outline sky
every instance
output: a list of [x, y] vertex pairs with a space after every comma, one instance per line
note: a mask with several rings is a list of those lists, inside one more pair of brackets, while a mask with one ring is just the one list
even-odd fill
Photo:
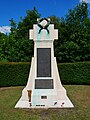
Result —
[[[36, 8], [41, 15], [41, 17], [47, 17], [52, 15], [56, 15], [58, 17], [65, 17], [65, 16], [68, 12], [69, 9], [73, 9], [79, 2], [80, 4], [82, 0], [5, 0], [0, 0], [0, 32], [5, 33], [11, 32], [10, 31], [10, 24], [9, 20], [12, 18], [18, 23], [20, 20], [21, 15], [22, 17], [26, 16], [26, 10], [32, 10], [35, 5], [36, 7]], [[89, 2], [89, 10], [90, 8], [90, 0], [83, 0], [84, 1]]]

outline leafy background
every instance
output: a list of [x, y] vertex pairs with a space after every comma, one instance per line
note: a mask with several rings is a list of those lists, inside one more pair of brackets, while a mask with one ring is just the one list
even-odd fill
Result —
[[[54, 43], [55, 55], [57, 58], [58, 63], [69, 62], [90, 61], [90, 14], [88, 8], [88, 4], [83, 2], [82, 4], [78, 4], [75, 8], [69, 10], [65, 18], [60, 18], [54, 15], [52, 16], [47, 16], [51, 18], [51, 23], [54, 23], [56, 29], [57, 28], [59, 30], [58, 41], [55, 41]], [[37, 18], [40, 18], [41, 15], [36, 8], [35, 6], [33, 9], [34, 10], [28, 10], [26, 11], [26, 15], [24, 18], [20, 17], [20, 21], [17, 23], [13, 20], [15, 19], [10, 19], [11, 33], [8, 35], [6, 35], [2, 33], [0, 33], [0, 61], [3, 62], [26, 62], [30, 62], [33, 55], [33, 40], [29, 40], [29, 29], [31, 29], [33, 28], [33, 24], [37, 23]]]

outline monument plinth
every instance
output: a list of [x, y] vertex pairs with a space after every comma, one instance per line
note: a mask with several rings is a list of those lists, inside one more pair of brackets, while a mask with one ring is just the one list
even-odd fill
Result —
[[73, 105], [67, 96], [65, 88], [62, 86], [59, 75], [57, 66], [56, 57], [54, 57], [54, 50], [53, 43], [55, 39], [58, 39], [58, 30], [56, 29], [54, 29], [54, 24], [50, 24], [50, 19], [43, 18], [41, 19], [37, 19], [37, 24], [35, 24], [33, 25], [33, 29], [29, 31], [29, 38], [34, 40], [34, 57], [32, 58], [30, 71], [28, 81], [26, 86], [23, 90], [22, 92], [22, 96], [16, 105], [15, 108], [70, 108], [74, 107]]

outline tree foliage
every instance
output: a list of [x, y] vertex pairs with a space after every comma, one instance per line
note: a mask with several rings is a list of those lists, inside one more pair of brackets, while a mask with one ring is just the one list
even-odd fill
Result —
[[85, 61], [89, 61], [90, 59], [90, 19], [89, 15], [88, 6], [86, 3], [82, 3], [82, 4], [77, 5], [72, 11], [71, 8], [66, 16], [66, 18], [61, 18], [59, 24], [60, 22], [59, 28], [58, 26], [59, 32], [59, 40], [55, 47], [55, 51], [57, 58], [58, 62], [68, 62]]
[[[7, 46], [7, 55], [6, 57], [6, 54], [3, 54], [0, 59], [0, 61], [3, 61], [3, 59], [6, 61], [14, 62], [19, 61], [30, 61], [33, 54], [33, 41], [30, 41], [29, 38], [29, 28], [30, 30], [33, 26], [33, 23], [34, 25], [37, 21], [37, 18], [41, 17], [40, 16], [40, 15], [36, 9], [35, 6], [33, 10], [28, 10], [26, 11], [26, 15], [23, 19], [22, 17], [20, 22], [18, 22], [18, 24], [12, 19], [10, 20], [11, 32], [9, 35], [8, 37], [7, 35], [8, 41], [8, 43], [6, 43], [5, 42], [5, 46], [3, 42], [2, 44], [3, 44], [4, 49], [3, 47], [3, 49], [4, 53]], [[2, 38], [0, 36], [1, 40], [2, 43]], [[7, 45], [6, 47], [6, 44], [8, 44]], [[4, 36], [6, 36], [5, 34]]]
[[[56, 16], [49, 16], [51, 20], [51, 24], [52, 22], [58, 30], [58, 41], [56, 41], [54, 42], [55, 50], [55, 56], [57, 57], [57, 61], [60, 62], [68, 62], [85, 61], [89, 61], [90, 59], [90, 17], [88, 9], [88, 4], [83, 2], [82, 4], [78, 4], [74, 9], [70, 9], [68, 12], [68, 13], [65, 18], [60, 18]], [[26, 15], [23, 19], [21, 16], [20, 20], [21, 18], [20, 22], [16, 23], [13, 19], [13, 18], [10, 20], [11, 32], [8, 36], [2, 33], [0, 33], [0, 61], [8, 61], [12, 62], [19, 61], [30, 61], [32, 56], [33, 56], [33, 41], [30, 41], [29, 38], [29, 29], [32, 29], [34, 23], [35, 24], [37, 22], [37, 18], [38, 18], [41, 16], [39, 12], [37, 11], [35, 7], [34, 8], [33, 10], [28, 10], [26, 11]]]

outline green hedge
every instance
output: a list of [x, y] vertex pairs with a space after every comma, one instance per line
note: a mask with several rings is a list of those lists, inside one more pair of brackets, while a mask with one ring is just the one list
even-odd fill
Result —
[[0, 63], [0, 86], [19, 86], [26, 85], [28, 77], [30, 67], [30, 63]]
[[75, 85], [73, 84], [80, 85], [90, 85], [90, 62], [79, 62], [77, 63], [66, 63], [58, 64], [59, 72], [60, 72], [61, 80], [63, 84], [71, 84]]
[[[26, 62], [28, 63], [23, 62], [25, 63], [2, 63], [1, 61], [0, 66], [0, 84], [1, 88], [3, 86], [17, 86], [26, 85], [28, 78], [30, 66], [30, 63]], [[86, 85], [90, 85], [90, 62], [81, 62], [77, 63], [64, 63], [58, 64], [59, 71], [62, 83], [63, 84], [76, 84], [80, 85], [84, 84]]]

